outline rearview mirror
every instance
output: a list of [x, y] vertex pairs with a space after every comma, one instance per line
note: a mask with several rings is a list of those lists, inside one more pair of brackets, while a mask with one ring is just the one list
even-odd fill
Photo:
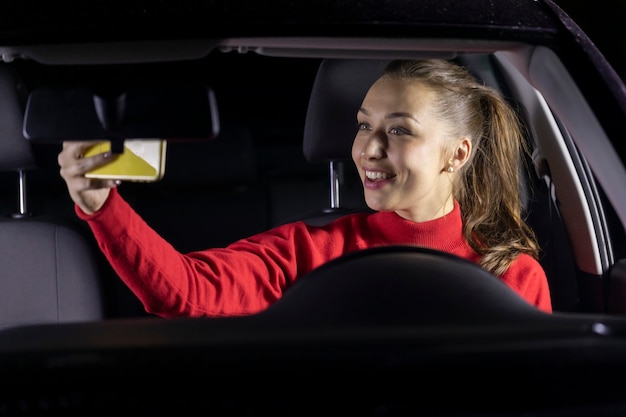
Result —
[[103, 139], [111, 141], [113, 152], [121, 152], [124, 139], [150, 139], [157, 138], [169, 140], [213, 140], [219, 132], [219, 120], [216, 101], [212, 89], [205, 86], [185, 84], [181, 85], [135, 86], [121, 90], [98, 91], [89, 87], [51, 87], [35, 89], [29, 95], [25, 112], [23, 128], [24, 135], [28, 140], [36, 142], [58, 142], [68, 140], [86, 140]]

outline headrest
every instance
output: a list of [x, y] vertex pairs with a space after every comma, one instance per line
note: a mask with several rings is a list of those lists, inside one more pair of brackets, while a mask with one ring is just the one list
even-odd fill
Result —
[[35, 157], [30, 144], [25, 138], [22, 133], [24, 109], [23, 99], [26, 93], [21, 87], [18, 78], [8, 64], [0, 63], [0, 97], [3, 97], [0, 101], [0, 171], [13, 171], [31, 169], [36, 167]]
[[303, 144], [304, 157], [310, 162], [314, 163], [347, 160], [351, 160], [351, 149], [357, 127], [356, 120], [357, 112], [368, 89], [382, 74], [388, 60], [381, 60], [325, 59], [321, 63], [313, 85], [305, 121]]

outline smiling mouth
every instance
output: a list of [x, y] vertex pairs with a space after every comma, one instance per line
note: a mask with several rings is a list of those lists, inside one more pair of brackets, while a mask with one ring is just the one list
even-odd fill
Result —
[[365, 171], [365, 175], [367, 179], [375, 181], [376, 180], [382, 180], [392, 178], [396, 175], [393, 175], [388, 173], [377, 171]]

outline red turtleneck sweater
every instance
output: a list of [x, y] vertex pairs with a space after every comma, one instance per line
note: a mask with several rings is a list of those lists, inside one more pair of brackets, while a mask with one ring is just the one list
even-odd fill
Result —
[[[284, 290], [297, 279], [320, 265], [349, 252], [384, 245], [418, 245], [447, 252], [475, 262], [479, 258], [462, 237], [462, 223], [458, 203], [448, 215], [428, 222], [416, 223], [404, 219], [393, 212], [361, 213], [348, 215], [322, 227], [306, 225], [302, 222], [289, 223], [238, 241], [224, 248], [216, 248], [185, 254], [181, 254], [149, 227], [118, 193], [116, 189], [112, 189], [109, 199], [97, 213], [88, 216], [76, 206], [77, 215], [88, 222], [103, 252], [119, 276], [141, 301], [147, 312], [164, 317], [187, 317], [244, 315], [261, 311], [280, 298]], [[529, 256], [522, 253], [501, 279], [531, 304], [547, 312], [552, 311], [547, 279], [539, 263]]]

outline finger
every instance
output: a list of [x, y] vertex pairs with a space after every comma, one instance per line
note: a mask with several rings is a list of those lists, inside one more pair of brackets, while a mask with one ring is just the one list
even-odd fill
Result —
[[83, 174], [101, 166], [105, 165], [115, 160], [119, 156], [110, 152], [103, 152], [105, 153], [97, 154], [92, 156], [86, 157], [80, 154], [76, 155], [73, 165], [76, 167], [78, 173], [82, 173]]
[[82, 159], [87, 149], [97, 143], [97, 141], [64, 141], [62, 150], [59, 154], [57, 158], [59, 165], [68, 164], [75, 160]]
[[84, 176], [72, 176], [67, 179], [68, 184], [73, 191], [77, 192], [81, 192], [106, 188], [112, 188], [117, 187], [121, 181], [108, 179], [88, 178]]
[[89, 187], [91, 189], [112, 188], [116, 187], [121, 184], [121, 180], [103, 179], [88, 179], [90, 180]]
[[[88, 157], [84, 157], [80, 155], [76, 155], [77, 151], [85, 148], [73, 146], [67, 148], [64, 155], [60, 154], [58, 158], [60, 169], [60, 175], [67, 181], [73, 178], [82, 177], [87, 173], [97, 168], [107, 164], [115, 160], [119, 155], [108, 152]], [[82, 184], [80, 188], [85, 188]]]

